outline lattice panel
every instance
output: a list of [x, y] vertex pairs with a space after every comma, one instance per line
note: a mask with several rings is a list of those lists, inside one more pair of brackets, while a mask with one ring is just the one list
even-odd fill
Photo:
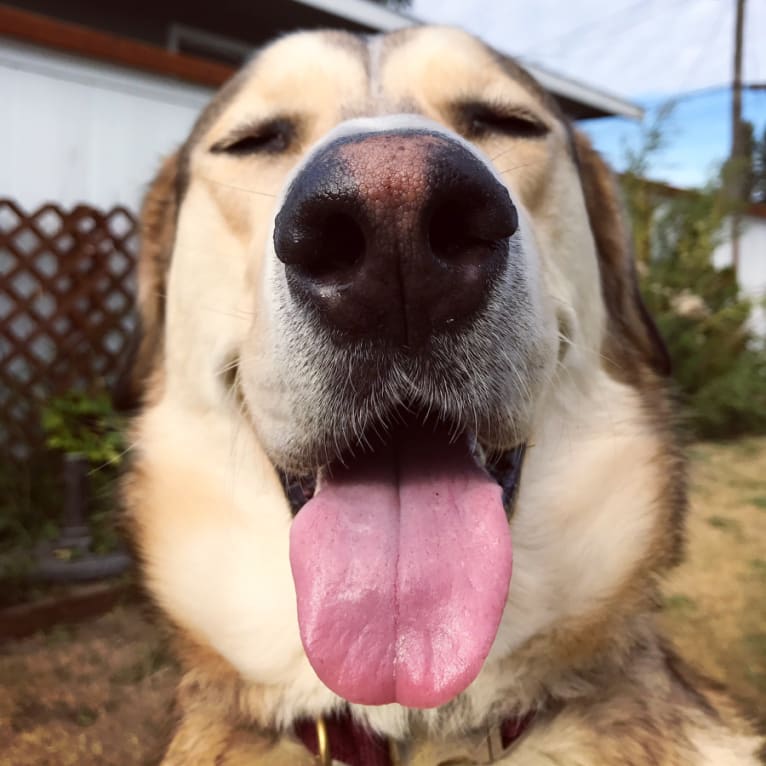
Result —
[[137, 221], [129, 211], [121, 206], [106, 212], [82, 205], [67, 211], [49, 203], [31, 214], [24, 213], [12, 200], [0, 198], [0, 450], [22, 460], [41, 444], [40, 408], [48, 397], [75, 387], [111, 387], [123, 372], [135, 324], [134, 305], [137, 244]]

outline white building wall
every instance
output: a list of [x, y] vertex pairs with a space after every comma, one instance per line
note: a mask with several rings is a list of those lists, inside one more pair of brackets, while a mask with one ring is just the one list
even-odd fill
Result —
[[146, 186], [164, 157], [185, 139], [198, 113], [212, 95], [212, 90], [0, 39], [0, 195], [12, 198], [29, 211], [48, 201], [65, 206], [87, 203], [103, 209], [120, 204], [137, 211]]
[[[766, 219], [754, 216], [744, 216], [742, 220], [742, 231], [740, 237], [739, 252], [738, 281], [743, 291], [756, 305], [753, 314], [753, 328], [762, 335], [766, 335], [766, 310], [763, 304], [766, 299]], [[727, 240], [716, 249], [713, 256], [713, 263], [720, 268], [732, 265], [732, 253], [731, 242]]]

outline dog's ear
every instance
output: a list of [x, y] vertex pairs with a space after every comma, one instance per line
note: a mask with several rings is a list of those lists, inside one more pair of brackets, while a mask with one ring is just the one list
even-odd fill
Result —
[[597, 250], [603, 296], [609, 317], [609, 334], [606, 353], [607, 359], [627, 373], [641, 365], [647, 366], [661, 376], [669, 376], [671, 367], [670, 358], [662, 338], [641, 297], [625, 214], [614, 175], [583, 134], [574, 132], [574, 145], [586, 207]]
[[159, 171], [150, 186], [142, 204], [139, 221], [139, 233], [140, 243], [137, 268], [138, 282], [137, 300], [138, 324], [125, 368], [125, 373], [117, 384], [114, 397], [116, 405], [122, 409], [132, 409], [141, 401], [146, 384], [162, 358], [163, 348], [166, 280], [175, 238], [179, 199], [179, 151], [165, 159]]

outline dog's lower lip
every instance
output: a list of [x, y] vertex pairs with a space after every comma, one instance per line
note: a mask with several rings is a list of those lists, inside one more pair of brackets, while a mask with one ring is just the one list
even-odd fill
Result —
[[[510, 518], [514, 510], [524, 458], [526, 451], [527, 443], [522, 443], [517, 446], [503, 452], [484, 465], [485, 470], [499, 485], [503, 490], [502, 499], [506, 512]], [[298, 476], [279, 471], [279, 475], [294, 517], [301, 509], [315, 494], [318, 478], [318, 474]]]
[[279, 475], [286, 495], [290, 504], [292, 514], [295, 516], [302, 507], [313, 497], [316, 487], [316, 476], [294, 476], [279, 470]]
[[513, 511], [519, 486], [521, 473], [527, 446], [525, 442], [522, 443], [511, 449], [501, 453], [498, 458], [485, 466], [487, 471], [497, 482], [503, 490], [503, 504], [509, 517]]

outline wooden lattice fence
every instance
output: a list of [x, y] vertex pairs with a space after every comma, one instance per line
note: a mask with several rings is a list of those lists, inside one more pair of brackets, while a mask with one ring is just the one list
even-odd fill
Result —
[[131, 212], [120, 206], [106, 212], [84, 205], [67, 210], [50, 203], [28, 214], [11, 200], [0, 198], [0, 454], [22, 461], [41, 446], [40, 410], [47, 398], [73, 388], [90, 389], [113, 386], [123, 373], [135, 327], [134, 305], [137, 223]]

